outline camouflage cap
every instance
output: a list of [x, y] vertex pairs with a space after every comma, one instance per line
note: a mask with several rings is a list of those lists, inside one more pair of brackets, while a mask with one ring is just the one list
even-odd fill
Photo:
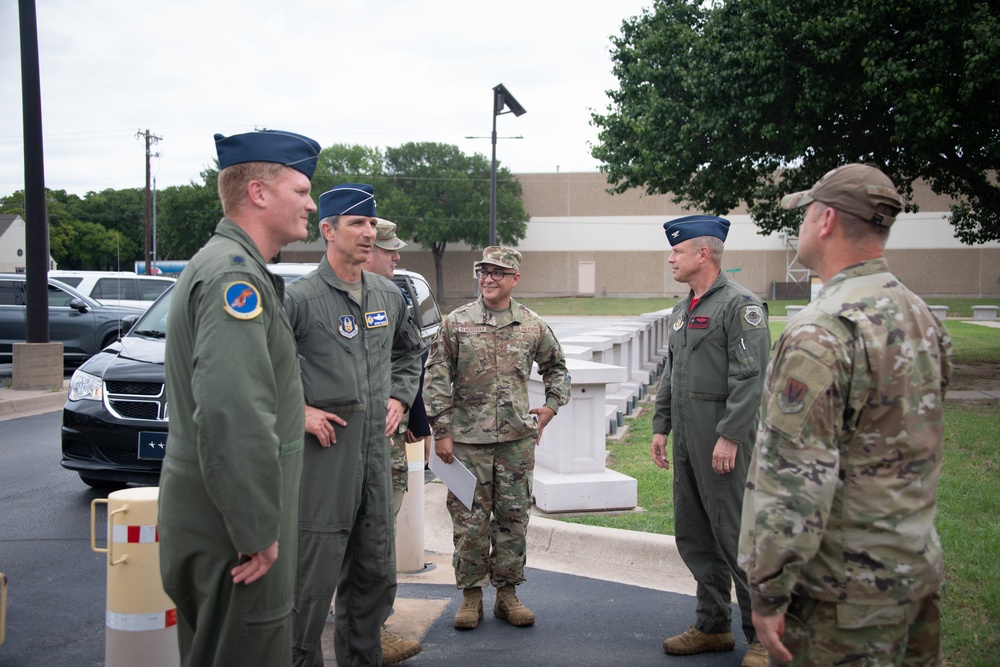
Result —
[[379, 218], [377, 218], [376, 235], [375, 245], [383, 249], [392, 251], [400, 249], [408, 245], [396, 236], [396, 231], [397, 225], [390, 221]]
[[518, 272], [521, 259], [521, 254], [516, 250], [511, 248], [499, 246], [489, 246], [484, 249], [483, 254], [483, 259], [475, 262], [474, 267], [478, 268], [482, 265], [489, 264], [511, 269]]
[[[781, 201], [781, 207], [787, 209], [796, 209], [817, 201], [880, 226], [890, 227], [903, 207], [903, 201], [891, 180], [879, 169], [870, 165], [854, 163], [842, 166], [828, 172], [809, 190], [790, 194], [783, 197]], [[878, 204], [885, 204], [894, 210], [892, 214], [879, 213], [876, 208]]]

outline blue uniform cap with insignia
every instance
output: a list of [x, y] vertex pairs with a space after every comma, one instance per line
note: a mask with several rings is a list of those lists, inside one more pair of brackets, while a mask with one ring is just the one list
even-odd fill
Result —
[[318, 201], [318, 215], [320, 220], [330, 217], [344, 215], [349, 215], [369, 217], [377, 217], [376, 210], [376, 204], [373, 185], [367, 184], [343, 183], [321, 194]]
[[219, 162], [220, 170], [236, 164], [251, 162], [271, 162], [280, 164], [296, 169], [311, 179], [316, 168], [320, 146], [315, 140], [295, 133], [273, 130], [263, 130], [226, 137], [221, 134], [214, 135]]
[[727, 237], [730, 224], [728, 220], [720, 217], [708, 215], [694, 215], [678, 218], [664, 223], [663, 227], [670, 245], [674, 246], [689, 239], [705, 236], [713, 236], [725, 241]]

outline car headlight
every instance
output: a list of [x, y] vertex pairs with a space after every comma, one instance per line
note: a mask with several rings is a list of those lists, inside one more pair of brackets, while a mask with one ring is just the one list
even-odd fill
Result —
[[79, 370], [76, 370], [71, 377], [68, 398], [74, 401], [82, 400], [90, 400], [101, 401], [103, 397], [103, 383], [101, 378]]

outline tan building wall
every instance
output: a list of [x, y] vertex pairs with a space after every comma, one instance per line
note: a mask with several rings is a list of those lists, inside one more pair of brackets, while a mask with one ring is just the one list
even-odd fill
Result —
[[[581, 263], [593, 263], [593, 295], [614, 297], [677, 297], [688, 289], [672, 280], [667, 258], [669, 247], [661, 227], [665, 220], [691, 213], [662, 195], [646, 195], [636, 189], [619, 195], [609, 195], [604, 174], [593, 173], [519, 174], [525, 208], [531, 217], [526, 238], [517, 246], [523, 255], [522, 278], [515, 294], [522, 296], [572, 296], [587, 292], [581, 289]], [[886, 255], [893, 271], [909, 288], [926, 297], [1000, 297], [1000, 242], [968, 247], [957, 241], [947, 220], [949, 200], [918, 184], [913, 195], [920, 213], [901, 215], [891, 233]], [[740, 208], [727, 215], [733, 223], [722, 262], [730, 277], [765, 298], [771, 298], [773, 283], [789, 281], [789, 264], [798, 271], [791, 277], [809, 282], [803, 267], [794, 263], [794, 244], [776, 234], [761, 237], [745, 209]], [[482, 253], [459, 245], [448, 247], [443, 262], [445, 297], [449, 305], [475, 297], [477, 285], [472, 273], [472, 264]], [[401, 253], [400, 267], [424, 274], [436, 292], [436, 276], [431, 254], [412, 244]], [[322, 253], [322, 243], [289, 245], [282, 253], [283, 261], [317, 261]]]

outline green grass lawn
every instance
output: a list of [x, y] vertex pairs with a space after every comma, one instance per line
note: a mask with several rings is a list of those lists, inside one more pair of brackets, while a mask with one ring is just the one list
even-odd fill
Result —
[[[943, 649], [946, 665], [996, 666], [1000, 652], [1000, 436], [1000, 410], [995, 406], [948, 404], [945, 410], [946, 428], [937, 524], [944, 552], [946, 584], [943, 594]], [[620, 441], [608, 443], [608, 468], [637, 479], [639, 511], [565, 519], [575, 523], [665, 534], [673, 534], [672, 474], [653, 465], [650, 456], [652, 405], [646, 403], [638, 416], [627, 419], [628, 432]], [[971, 305], [1000, 305], [1000, 300], [976, 299], [932, 300], [932, 304], [949, 306], [948, 330], [952, 336], [956, 363], [993, 365], [996, 369], [997, 386], [1000, 386], [1000, 330], [959, 321], [955, 317], [972, 318]], [[529, 299], [524, 302], [543, 315], [635, 315], [672, 306], [673, 299]], [[771, 315], [784, 315], [786, 306], [804, 302], [771, 302]], [[772, 337], [775, 341], [787, 323], [782, 320], [771, 322]]]

